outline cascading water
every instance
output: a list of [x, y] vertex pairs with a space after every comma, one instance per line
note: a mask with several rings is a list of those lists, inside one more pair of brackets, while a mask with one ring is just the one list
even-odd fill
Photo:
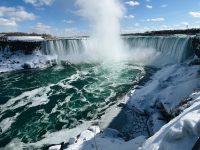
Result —
[[60, 60], [65, 60], [67, 59], [69, 55], [78, 55], [87, 50], [87, 46], [90, 44], [87, 44], [87, 39], [60, 39], [56, 40], [52, 40], [46, 41], [42, 43], [42, 47], [41, 51], [43, 54], [50, 55], [57, 55], [59, 61]]
[[161, 52], [163, 55], [163, 57], [171, 57], [177, 61], [175, 62], [182, 62], [195, 53], [192, 51], [191, 39], [189, 36], [185, 37], [177, 36], [129, 36], [124, 38], [125, 43], [127, 43], [128, 44], [130, 49], [134, 51], [134, 49], [140, 49], [141, 52], [141, 54], [143, 49], [153, 49], [158, 52]]
[[[152, 49], [156, 52], [160, 52], [163, 56], [161, 57], [169, 57], [173, 58], [176, 62], [182, 62], [194, 54], [193, 50], [192, 49], [191, 40], [193, 40], [189, 37], [169, 36], [128, 36], [126, 37], [122, 37], [123, 41], [129, 48], [128, 52], [124, 50], [124, 55], [126, 52], [126, 55], [131, 55], [131, 53], [134, 54], [134, 51], [139, 49], [139, 53], [137, 53], [137, 57], [141, 57], [139, 56], [143, 54], [143, 55], [148, 56], [148, 49], [152, 51]], [[64, 60], [69, 59], [69, 56], [74, 55], [78, 55], [85, 54], [88, 56], [92, 54], [90, 53], [94, 53], [97, 51], [91, 51], [92, 44], [93, 40], [89, 38], [84, 38], [82, 39], [63, 39], [47, 41], [43, 42], [43, 45], [41, 50], [43, 54], [52, 55], [57, 55], [59, 60]], [[147, 51], [144, 51], [144, 49], [147, 49]], [[135, 59], [133, 56], [131, 59]], [[157, 56], [153, 56], [151, 57], [155, 57]]]

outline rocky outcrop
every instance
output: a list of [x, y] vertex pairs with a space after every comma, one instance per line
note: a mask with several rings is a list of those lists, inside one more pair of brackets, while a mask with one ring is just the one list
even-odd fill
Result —
[[18, 51], [19, 51], [19, 50], [24, 52], [26, 54], [31, 54], [34, 50], [41, 49], [41, 43], [40, 41], [36, 42], [32, 42], [20, 41], [0, 41], [0, 50], [8, 50], [13, 52]]
[[192, 44], [194, 51], [195, 55], [199, 57], [197, 58], [200, 58], [200, 38], [198, 37], [196, 37], [192, 39]]

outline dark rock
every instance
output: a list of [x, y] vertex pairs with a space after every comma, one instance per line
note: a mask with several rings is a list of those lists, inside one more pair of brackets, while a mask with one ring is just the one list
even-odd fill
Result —
[[175, 117], [171, 114], [171, 113], [166, 110], [168, 109], [166, 109], [164, 104], [160, 102], [159, 105], [160, 103], [160, 112], [167, 122], [168, 122], [172, 119]]
[[27, 63], [24, 63], [22, 66], [22, 68], [27, 69], [31, 69], [31, 65]]
[[38, 41], [33, 42], [23, 41], [0, 41], [0, 49], [6, 50], [6, 49], [12, 52], [21, 51], [25, 52], [23, 53], [26, 54], [31, 54], [36, 50], [41, 49], [42, 42]]
[[120, 103], [116, 106], [121, 107], [122, 107], [122, 108], [126, 106], [126, 104], [122, 103]]
[[200, 150], [200, 137], [196, 142], [193, 148], [191, 149], [194, 150]]
[[190, 66], [195, 65], [200, 65], [200, 59], [196, 59], [192, 61], [189, 63]]
[[192, 40], [192, 44], [196, 57], [197, 55], [199, 59], [200, 57], [200, 38], [193, 38]]
[[62, 143], [58, 144], [56, 144], [46, 145], [42, 147], [42, 150], [48, 150], [53, 146], [58, 146], [56, 145], [60, 146], [58, 145], [62, 146], [60, 148], [60, 150], [64, 150], [65, 144], [63, 141]]

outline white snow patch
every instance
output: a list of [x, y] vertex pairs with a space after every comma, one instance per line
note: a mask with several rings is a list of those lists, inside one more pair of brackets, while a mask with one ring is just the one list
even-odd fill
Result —
[[48, 149], [51, 150], [60, 150], [61, 146], [62, 145], [54, 145], [56, 146], [52, 146]]
[[31, 42], [42, 41], [44, 40], [44, 38], [40, 36], [7, 36], [7, 39], [10, 41], [27, 41]]

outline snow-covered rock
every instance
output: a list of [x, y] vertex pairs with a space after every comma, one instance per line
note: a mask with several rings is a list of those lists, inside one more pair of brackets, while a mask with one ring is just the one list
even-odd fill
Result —
[[[146, 139], [144, 136], [141, 136], [127, 142], [126, 142], [121, 138], [117, 135], [119, 135], [121, 134], [117, 131], [113, 129], [107, 129], [101, 133], [96, 133], [97, 130], [93, 131], [87, 130], [83, 131], [78, 138], [77, 142], [73, 144], [68, 146], [69, 147], [65, 149], [68, 150], [95, 150], [99, 149], [104, 150], [136, 150], [143, 144]], [[97, 128], [99, 127], [94, 126], [91, 128]]]
[[52, 146], [48, 149], [51, 150], [60, 150], [61, 149], [61, 145], [55, 145], [53, 146]]
[[185, 98], [189, 95], [200, 85], [198, 81], [199, 81], [198, 70], [199, 70], [199, 66], [189, 66], [185, 64], [174, 64], [176, 65], [171, 65], [167, 66], [160, 70], [151, 77], [151, 80], [146, 83], [145, 86], [140, 89], [134, 90], [131, 95], [132, 95], [129, 102], [129, 106], [133, 106], [136, 107], [142, 111], [147, 110], [153, 106], [157, 103], [160, 102], [165, 105], [165, 107], [169, 113], [173, 108], [174, 108]]
[[38, 41], [42, 41], [45, 39], [43, 37], [39, 36], [7, 36], [7, 39], [10, 41], [30, 41], [28, 42], [35, 41], [33, 42]]
[[22, 52], [14, 52], [16, 53], [8, 52], [1, 52], [0, 55], [0, 73], [2, 72], [6, 72], [18, 70], [22, 69], [39, 68], [43, 68], [54, 65], [57, 59], [57, 56], [43, 55], [40, 51], [36, 51], [31, 54], [26, 55]]
[[[160, 129], [155, 135], [148, 139], [145, 143], [141, 148], [141, 150], [150, 150], [148, 149], [155, 150], [178, 150], [176, 149], [185, 150], [191, 150], [195, 144], [199, 137], [200, 133], [200, 92], [196, 93], [195, 92], [196, 99], [193, 100], [195, 101], [192, 106], [188, 108], [182, 113], [177, 117], [172, 120], [167, 124]], [[190, 95], [194, 97], [194, 94]]]

